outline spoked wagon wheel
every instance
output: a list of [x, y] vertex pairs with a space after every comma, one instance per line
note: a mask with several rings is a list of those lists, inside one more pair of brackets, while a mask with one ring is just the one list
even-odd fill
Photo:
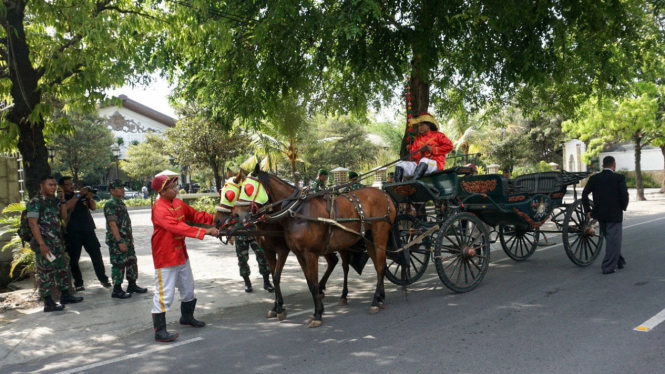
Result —
[[557, 230], [559, 231], [563, 231], [563, 222], [565, 218], [567, 210], [565, 206], [559, 206], [554, 209], [554, 212], [550, 220], [554, 223]]
[[534, 231], [529, 228], [510, 225], [500, 225], [499, 230], [499, 236], [502, 247], [505, 253], [512, 259], [516, 261], [524, 261], [530, 257], [535, 252], [538, 242], [540, 234], [539, 228]]
[[[402, 266], [390, 258], [386, 257], [386, 277], [393, 283], [399, 285], [406, 285], [411, 284], [420, 279], [425, 272], [430, 258], [430, 252], [426, 245], [427, 241], [421, 243], [410, 247], [410, 267], [407, 273], [408, 278], [406, 282], [402, 282]], [[420, 235], [415, 229], [418, 221], [416, 217], [409, 215], [397, 215], [394, 225], [398, 225], [399, 231], [399, 247], [404, 246]]]
[[490, 255], [490, 246], [489, 235], [482, 221], [470, 213], [460, 213], [452, 216], [442, 224], [441, 228], [436, 234], [436, 244], [434, 250], [434, 260], [439, 277], [446, 287], [457, 293], [463, 293], [473, 290], [482, 280], [488, 270]]
[[604, 237], [601, 233], [599, 223], [595, 220], [591, 220], [584, 214], [581, 200], [577, 200], [572, 204], [568, 206], [563, 228], [563, 241], [565, 252], [573, 263], [579, 266], [584, 267], [591, 265], [600, 254], [604, 241]]

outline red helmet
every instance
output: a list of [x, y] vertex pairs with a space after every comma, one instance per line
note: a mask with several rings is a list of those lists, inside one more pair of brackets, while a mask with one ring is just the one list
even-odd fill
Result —
[[152, 189], [159, 193], [160, 192], [171, 185], [179, 179], [177, 177], [173, 177], [171, 178], [165, 175], [161, 175], [161, 176], [154, 177], [151, 183]]

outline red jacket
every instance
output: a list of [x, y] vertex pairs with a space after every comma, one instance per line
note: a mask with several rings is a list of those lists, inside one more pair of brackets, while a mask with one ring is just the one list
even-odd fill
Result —
[[189, 226], [185, 221], [204, 224], [212, 224], [214, 215], [204, 212], [197, 211], [186, 204], [181, 200], [176, 198], [171, 201], [161, 198], [154, 203], [152, 210], [152, 220], [154, 228], [154, 232], [151, 239], [153, 260], [155, 268], [161, 268], [185, 264], [188, 257], [185, 242], [185, 237], [193, 237], [202, 240], [205, 235], [206, 229], [197, 227]]
[[412, 156], [415, 162], [419, 162], [421, 158], [425, 157], [436, 161], [438, 170], [442, 170], [445, 166], [446, 154], [450, 153], [453, 149], [453, 144], [446, 135], [438, 131], [430, 131], [425, 135], [420, 135], [416, 137], [413, 143], [409, 146], [410, 152], [416, 151], [425, 145], [432, 146], [432, 152], [427, 151], [418, 153]]

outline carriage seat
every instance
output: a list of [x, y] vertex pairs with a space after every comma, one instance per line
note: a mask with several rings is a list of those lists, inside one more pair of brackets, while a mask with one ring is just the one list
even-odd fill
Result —
[[428, 174], [425, 175], [427, 176], [434, 176], [452, 173], [456, 173], [458, 169], [457, 167], [453, 167], [453, 168], [444, 169], [442, 170], [438, 170], [432, 173]]
[[534, 173], [516, 177], [513, 181], [513, 186], [516, 192], [517, 193], [540, 194], [549, 194], [559, 192], [565, 192], [566, 186], [561, 183], [561, 172], [542, 172], [540, 173]]

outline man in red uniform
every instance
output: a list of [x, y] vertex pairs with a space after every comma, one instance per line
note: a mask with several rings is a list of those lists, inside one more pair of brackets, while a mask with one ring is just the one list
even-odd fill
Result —
[[433, 116], [427, 113], [422, 113], [417, 118], [413, 119], [411, 123], [418, 126], [419, 135], [415, 139], [413, 143], [409, 146], [410, 152], [414, 152], [424, 147], [424, 150], [411, 156], [416, 162], [408, 161], [401, 161], [396, 164], [394, 178], [396, 182], [401, 182], [404, 176], [412, 176], [416, 179], [420, 179], [425, 175], [444, 168], [446, 159], [445, 155], [453, 150], [453, 144], [444, 134], [438, 131], [438, 123]]
[[180, 292], [181, 312], [180, 324], [196, 327], [203, 327], [206, 323], [196, 320], [193, 316], [197, 300], [194, 293], [194, 282], [185, 243], [185, 237], [192, 237], [202, 240], [206, 234], [217, 237], [220, 232], [215, 228], [200, 228], [187, 225], [186, 221], [209, 225], [213, 224], [213, 215], [195, 210], [177, 198], [177, 178], [170, 178], [166, 176], [159, 176], [152, 179], [152, 188], [159, 193], [160, 197], [154, 204], [152, 208], [152, 219], [154, 230], [151, 240], [156, 282], [152, 313], [156, 340], [164, 342], [171, 341], [177, 338], [179, 334], [171, 334], [167, 332], [165, 314], [169, 309], [173, 301], [176, 286]]

